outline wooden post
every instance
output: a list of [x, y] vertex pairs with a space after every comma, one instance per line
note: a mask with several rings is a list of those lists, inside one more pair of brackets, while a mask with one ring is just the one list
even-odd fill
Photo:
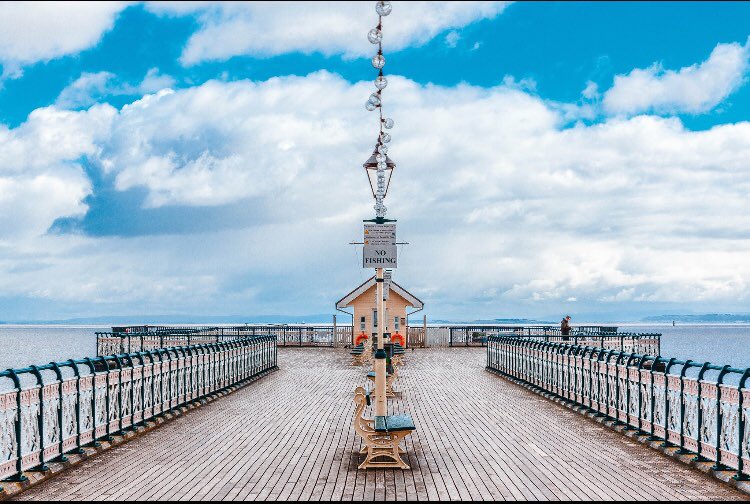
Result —
[[384, 280], [383, 275], [384, 271], [383, 268], [376, 268], [376, 275], [377, 317], [378, 317], [377, 346], [374, 362], [374, 370], [376, 375], [375, 384], [375, 395], [376, 397], [375, 410], [375, 416], [387, 416], [386, 379], [386, 357], [384, 349], [384, 310], [383, 289]]
[[426, 349], [429, 345], [428, 346], [427, 336], [427, 326], [426, 315], [423, 315], [423, 344]]
[[333, 318], [333, 327], [332, 342], [332, 346], [338, 346], [337, 335], [337, 325], [336, 316], [334, 313]]

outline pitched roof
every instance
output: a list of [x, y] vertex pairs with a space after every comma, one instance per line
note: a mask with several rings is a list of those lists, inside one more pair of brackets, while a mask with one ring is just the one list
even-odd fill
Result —
[[[372, 276], [337, 302], [336, 305], [337, 308], [344, 308], [350, 306], [354, 301], [356, 299], [376, 284], [375, 276]], [[390, 289], [407, 301], [412, 307], [422, 309], [424, 305], [422, 301], [392, 280]]]

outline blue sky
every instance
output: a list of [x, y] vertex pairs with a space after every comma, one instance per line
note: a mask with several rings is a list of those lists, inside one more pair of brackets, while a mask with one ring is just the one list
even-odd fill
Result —
[[[0, 321], [126, 314], [295, 315], [332, 312], [333, 303], [366, 276], [348, 242], [359, 237], [359, 222], [372, 212], [362, 168], [377, 130], [364, 106], [374, 75], [365, 31], [376, 21], [372, 2], [261, 6], [251, 4], [113, 3], [87, 5], [0, 5], [0, 191], [0, 273]], [[408, 245], [395, 279], [426, 301], [428, 316], [438, 318], [545, 317], [562, 312], [615, 318], [667, 312], [746, 311], [750, 282], [747, 190], [750, 186], [749, 6], [744, 3], [394, 3], [394, 13], [384, 20], [386, 75], [392, 76], [383, 107], [396, 120], [391, 156], [400, 164], [387, 203]]]

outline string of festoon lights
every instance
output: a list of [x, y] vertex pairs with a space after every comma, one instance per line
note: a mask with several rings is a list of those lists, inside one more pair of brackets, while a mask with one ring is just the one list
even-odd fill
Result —
[[382, 49], [383, 31], [383, 18], [391, 13], [392, 6], [390, 1], [378, 1], [375, 8], [378, 15], [378, 25], [369, 31], [367, 36], [369, 41], [378, 46], [378, 52], [372, 59], [372, 66], [378, 70], [378, 76], [374, 82], [376, 89], [370, 96], [366, 104], [367, 111], [379, 111], [379, 136], [377, 144], [377, 190], [375, 196], [376, 202], [374, 207], [377, 218], [383, 218], [388, 210], [383, 203], [385, 195], [385, 175], [388, 147], [392, 136], [384, 130], [390, 130], [394, 124], [393, 120], [383, 116], [383, 104], [382, 93], [388, 83], [383, 73], [385, 62]]

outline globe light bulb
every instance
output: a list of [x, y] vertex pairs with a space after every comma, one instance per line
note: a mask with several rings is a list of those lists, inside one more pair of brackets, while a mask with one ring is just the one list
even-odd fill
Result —
[[389, 143], [391, 140], [391, 135], [387, 133], [383, 132], [385, 133], [382, 133], [381, 138], [383, 143]]
[[385, 145], [381, 144], [380, 144], [377, 149], [378, 152], [384, 155], [387, 155], [388, 149]]
[[382, 154], [378, 153], [376, 156], [376, 161], [379, 163], [384, 163], [386, 160], [386, 156]]
[[377, 217], [382, 217], [386, 214], [387, 208], [383, 205], [382, 201], [378, 201], [374, 206], [373, 208], [375, 209]]
[[388, 16], [392, 10], [392, 6], [390, 1], [378, 1], [376, 4], [376, 11], [379, 16]]
[[372, 58], [372, 66], [378, 69], [382, 69], [384, 67], [385, 63], [385, 59], [382, 54], [378, 54]]
[[387, 85], [388, 84], [387, 80], [384, 76], [380, 76], [373, 82], [375, 83], [375, 87], [380, 90], [384, 89]]
[[379, 44], [382, 40], [383, 34], [382, 36], [382, 31], [377, 28], [374, 28], [369, 31], [367, 36], [369, 41], [373, 44]]
[[379, 172], [384, 172], [387, 168], [387, 164], [384, 162], [380, 162], [379, 164], [378, 162], [377, 168]]
[[374, 94], [371, 94], [368, 100], [368, 103], [371, 103], [376, 107], [381, 105], [381, 100], [377, 93], [372, 93]]
[[386, 118], [384, 119], [383, 120], [383, 125], [386, 129], [390, 129], [393, 128], [394, 124], [394, 121], [390, 118]]
[[373, 111], [378, 107], [374, 105], [374, 104], [369, 101], [366, 104], [366, 109], [369, 111]]

